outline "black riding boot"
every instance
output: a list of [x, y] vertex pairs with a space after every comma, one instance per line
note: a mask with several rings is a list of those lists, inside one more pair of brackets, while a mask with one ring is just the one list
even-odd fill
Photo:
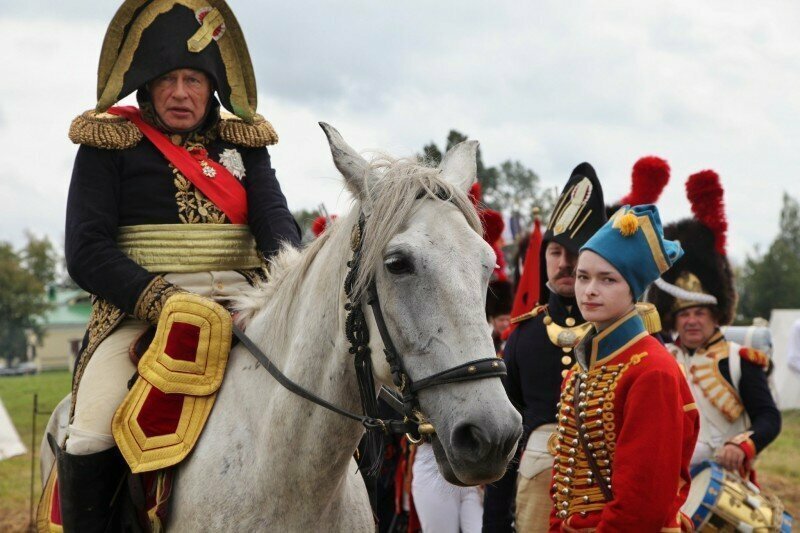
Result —
[[114, 505], [115, 497], [120, 494], [120, 489], [126, 474], [127, 465], [116, 447], [97, 453], [86, 455], [72, 455], [61, 449], [50, 434], [47, 438], [56, 455], [61, 512], [64, 533], [99, 533], [118, 530], [118, 514], [114, 510], [119, 507]]

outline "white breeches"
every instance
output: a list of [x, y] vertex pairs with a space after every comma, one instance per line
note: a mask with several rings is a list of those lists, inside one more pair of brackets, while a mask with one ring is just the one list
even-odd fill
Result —
[[[70, 454], [85, 455], [102, 451], [116, 446], [111, 431], [111, 424], [115, 411], [128, 392], [127, 384], [137, 370], [129, 358], [129, 351], [132, 343], [148, 328], [148, 324], [133, 318], [126, 318], [96, 349], [84, 371], [77, 393], [74, 418], [69, 428], [66, 450]], [[190, 292], [211, 298], [219, 302], [224, 302], [250, 289], [250, 285], [242, 275], [234, 271], [218, 271], [194, 273], [166, 274], [166, 280]]]
[[424, 533], [480, 533], [482, 528], [483, 504], [483, 490], [478, 487], [461, 487], [450, 484], [439, 473], [431, 444], [424, 444], [418, 447], [413, 464], [412, 491], [414, 504]]

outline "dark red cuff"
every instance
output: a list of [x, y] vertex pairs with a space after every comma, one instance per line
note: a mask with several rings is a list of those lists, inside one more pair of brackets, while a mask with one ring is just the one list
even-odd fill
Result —
[[744, 452], [746, 456], [746, 460], [748, 463], [751, 462], [756, 455], [756, 448], [754, 442], [749, 437], [742, 441], [737, 444]]

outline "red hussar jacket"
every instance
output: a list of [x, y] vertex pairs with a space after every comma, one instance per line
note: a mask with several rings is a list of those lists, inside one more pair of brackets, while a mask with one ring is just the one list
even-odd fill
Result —
[[[699, 428], [698, 414], [692, 395], [675, 360], [657, 340], [648, 334], [640, 318], [634, 310], [600, 333], [588, 336], [577, 349], [578, 361], [584, 360], [587, 368], [583, 370], [576, 365], [563, 382], [558, 414], [558, 428], [553, 476], [553, 507], [550, 532], [638, 532], [681, 531], [692, 526], [679, 510], [689, 491], [689, 465]], [[594, 457], [600, 474], [610, 487], [611, 499], [607, 501], [587, 461], [586, 448]], [[579, 429], [585, 436], [586, 446], [578, 440]], [[576, 392], [576, 380], [581, 383]]]

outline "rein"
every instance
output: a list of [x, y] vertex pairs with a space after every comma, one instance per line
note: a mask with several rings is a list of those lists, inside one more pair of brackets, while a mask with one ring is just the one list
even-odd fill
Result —
[[327, 409], [345, 417], [360, 422], [368, 430], [380, 430], [395, 434], [402, 434], [413, 430], [412, 425], [398, 420], [383, 420], [353, 413], [335, 405], [307, 390], [290, 379], [281, 372], [252, 340], [238, 327], [234, 326], [233, 333], [242, 344], [269, 373], [285, 388], [291, 392]]
[[370, 307], [384, 346], [384, 353], [391, 370], [394, 385], [398, 388], [400, 395], [382, 386], [380, 394], [393, 409], [402, 415], [403, 419], [383, 419], [379, 415], [371, 356], [369, 329], [364, 312], [364, 299], [353, 291], [360, 267], [365, 217], [362, 211], [351, 235], [352, 260], [348, 261], [349, 270], [344, 283], [344, 289], [348, 299], [344, 309], [348, 312], [345, 324], [345, 333], [350, 345], [349, 352], [353, 355], [363, 414], [354, 413], [333, 404], [304, 388], [285, 376], [242, 330], [234, 326], [233, 333], [262, 366], [287, 390], [318, 405], [347, 418], [360, 422], [367, 431], [367, 438], [372, 440], [372, 459], [378, 461], [382, 459], [382, 435], [406, 435], [411, 442], [419, 442], [421, 435], [435, 434], [435, 429], [420, 410], [417, 393], [428, 388], [449, 383], [506, 376], [506, 365], [501, 359], [494, 357], [477, 359], [415, 381], [409, 376], [402, 358], [396, 349], [388, 330], [380, 304], [374, 279], [367, 287], [366, 302]]

